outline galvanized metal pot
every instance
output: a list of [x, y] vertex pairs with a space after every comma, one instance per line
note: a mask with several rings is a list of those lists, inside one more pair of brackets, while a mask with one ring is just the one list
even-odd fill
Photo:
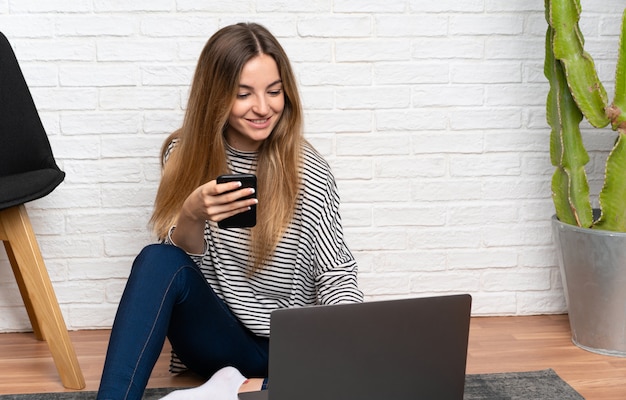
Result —
[[568, 309], [573, 343], [582, 348], [600, 354], [626, 357], [626, 234], [578, 227], [562, 223], [554, 216], [552, 220], [553, 236], [558, 256]]

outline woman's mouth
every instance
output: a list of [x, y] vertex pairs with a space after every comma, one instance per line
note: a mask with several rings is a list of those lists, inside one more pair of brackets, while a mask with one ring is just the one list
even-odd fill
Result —
[[258, 129], [262, 129], [267, 127], [270, 124], [271, 118], [264, 118], [262, 119], [248, 119], [246, 120], [250, 123], [249, 124]]

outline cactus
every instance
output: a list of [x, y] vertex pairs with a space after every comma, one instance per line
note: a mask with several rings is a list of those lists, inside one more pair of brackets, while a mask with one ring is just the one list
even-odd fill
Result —
[[[546, 105], [547, 121], [551, 128], [550, 147], [551, 162], [556, 168], [552, 181], [552, 195], [557, 217], [562, 222], [582, 227], [621, 232], [626, 232], [626, 111], [626, 32], [626, 9], [623, 13], [615, 85], [615, 96], [612, 104], [608, 105], [608, 96], [597, 74], [593, 59], [584, 49], [584, 39], [578, 24], [581, 11], [580, 0], [545, 0], [546, 19], [548, 23], [544, 72], [550, 86]], [[583, 116], [593, 127], [602, 128], [609, 124], [619, 135], [607, 159], [604, 184], [598, 198], [601, 212], [598, 220], [594, 222], [585, 166], [590, 159], [584, 147], [580, 126]]]

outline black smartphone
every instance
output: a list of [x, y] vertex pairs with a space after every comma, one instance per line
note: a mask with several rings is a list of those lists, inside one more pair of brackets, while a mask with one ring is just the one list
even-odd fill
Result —
[[[249, 211], [245, 211], [227, 218], [218, 222], [218, 228], [245, 228], [254, 227], [256, 224], [256, 205], [252, 205]], [[218, 176], [216, 180], [218, 184], [234, 181], [238, 181], [241, 182], [242, 186], [235, 190], [239, 190], [242, 188], [254, 188], [255, 192], [248, 196], [241, 198], [241, 200], [245, 199], [256, 198], [257, 194], [257, 177], [253, 174], [231, 174]]]

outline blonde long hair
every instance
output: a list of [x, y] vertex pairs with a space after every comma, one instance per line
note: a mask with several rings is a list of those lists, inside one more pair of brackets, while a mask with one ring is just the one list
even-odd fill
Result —
[[302, 148], [305, 142], [302, 133], [302, 109], [295, 78], [287, 56], [275, 37], [263, 26], [252, 23], [241, 23], [222, 28], [211, 37], [201, 53], [191, 87], [188, 105], [182, 127], [169, 136], [162, 148], [162, 160], [173, 139], [178, 141], [163, 168], [161, 182], [157, 193], [151, 222], [157, 236], [161, 239], [165, 238], [171, 226], [175, 224], [184, 201], [193, 190], [221, 174], [230, 173], [226, 160], [226, 147], [224, 134], [231, 109], [236, 97], [242, 68], [250, 59], [260, 54], [270, 55], [275, 61], [282, 81], [285, 100], [283, 113], [272, 133], [260, 146], [257, 169], [259, 205], [257, 209], [257, 225], [251, 231], [251, 265], [253, 272], [262, 269], [264, 263], [270, 258], [292, 217], [300, 183], [300, 167]]

